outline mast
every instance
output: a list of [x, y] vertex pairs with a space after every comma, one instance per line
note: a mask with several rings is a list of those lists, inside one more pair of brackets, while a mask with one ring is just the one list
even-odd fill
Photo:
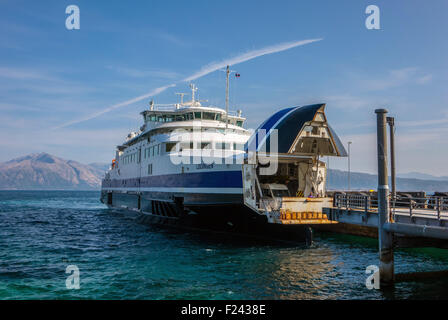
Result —
[[175, 94], [180, 96], [180, 104], [183, 105], [183, 98], [185, 94], [186, 93], [177, 93]]
[[226, 72], [226, 131], [227, 133], [228, 126], [228, 122], [229, 104], [229, 73], [230, 75], [229, 65], [227, 65]]
[[192, 83], [191, 82], [190, 86], [192, 93], [191, 107], [192, 106], [196, 105], [195, 104], [195, 92], [197, 91], [197, 87]]

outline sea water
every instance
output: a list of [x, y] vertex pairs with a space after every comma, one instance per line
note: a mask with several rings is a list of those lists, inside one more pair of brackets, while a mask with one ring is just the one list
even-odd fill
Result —
[[[408, 299], [439, 299], [448, 298], [448, 279], [398, 283], [392, 291], [369, 290], [366, 286], [366, 267], [378, 264], [377, 240], [334, 234], [316, 234], [313, 245], [268, 243], [227, 235], [218, 235], [143, 225], [137, 222], [134, 216], [126, 212], [107, 209], [99, 200], [100, 192], [50, 191], [0, 191], [0, 299]], [[441, 270], [448, 269], [448, 253], [441, 249], [426, 248], [399, 250], [395, 252], [396, 272], [406, 272]], [[67, 278], [74, 275], [66, 272], [68, 266], [75, 266], [79, 271], [79, 290], [67, 286]]]

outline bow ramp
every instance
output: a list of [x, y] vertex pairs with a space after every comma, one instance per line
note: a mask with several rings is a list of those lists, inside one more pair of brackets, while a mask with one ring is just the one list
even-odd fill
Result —
[[321, 209], [331, 204], [332, 199], [326, 196], [326, 164], [319, 159], [324, 156], [347, 157], [345, 148], [333, 129], [329, 126], [325, 113], [325, 103], [300, 107], [294, 107], [281, 110], [269, 117], [256, 131], [245, 145], [246, 157], [243, 167], [243, 195], [245, 205], [260, 214], [266, 215], [269, 222], [285, 224], [312, 224], [331, 223]]

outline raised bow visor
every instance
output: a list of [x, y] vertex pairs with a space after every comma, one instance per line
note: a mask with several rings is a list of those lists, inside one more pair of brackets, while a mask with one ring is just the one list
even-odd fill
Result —
[[306, 106], [283, 109], [270, 116], [254, 133], [245, 145], [246, 155], [246, 160], [243, 166], [243, 195], [245, 204], [259, 214], [265, 214], [270, 223], [291, 224], [313, 224], [332, 223], [322, 212], [322, 207], [330, 204], [332, 200], [326, 194], [326, 163], [319, 159], [325, 156], [347, 157], [347, 153], [341, 141], [328, 123], [325, 113], [325, 104], [316, 104]]
[[[250, 152], [271, 153], [299, 155], [336, 156], [347, 156], [347, 153], [341, 141], [333, 129], [328, 125], [325, 113], [325, 104], [316, 104], [312, 105], [294, 107], [283, 109], [274, 114], [261, 124], [245, 145], [246, 151]], [[273, 146], [272, 141], [278, 140], [277, 147]], [[274, 138], [275, 133], [278, 138]]]

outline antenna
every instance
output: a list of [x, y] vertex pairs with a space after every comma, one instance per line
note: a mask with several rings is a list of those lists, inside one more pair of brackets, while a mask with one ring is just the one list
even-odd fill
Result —
[[191, 89], [192, 93], [192, 97], [191, 104], [193, 107], [195, 103], [195, 93], [198, 89], [193, 83], [189, 83], [191, 84], [189, 85]]
[[183, 105], [183, 98], [186, 93], [175, 93], [175, 94], [180, 96], [180, 104]]
[[151, 100], [149, 104], [150, 104], [150, 109], [151, 111], [154, 110], [154, 100]]
[[[230, 73], [235, 73], [235, 71], [229, 69], [229, 65], [227, 65], [225, 72], [226, 72], [226, 131], [227, 133], [228, 126], [228, 122], [229, 104], [229, 77]], [[224, 71], [225, 70], [222, 70], [220, 71]]]
[[230, 72], [229, 65], [227, 65], [226, 72], [226, 101], [225, 99], [226, 105], [226, 128], [225, 132], [227, 133], [228, 125], [229, 120], [228, 122], [229, 104], [229, 76]]

